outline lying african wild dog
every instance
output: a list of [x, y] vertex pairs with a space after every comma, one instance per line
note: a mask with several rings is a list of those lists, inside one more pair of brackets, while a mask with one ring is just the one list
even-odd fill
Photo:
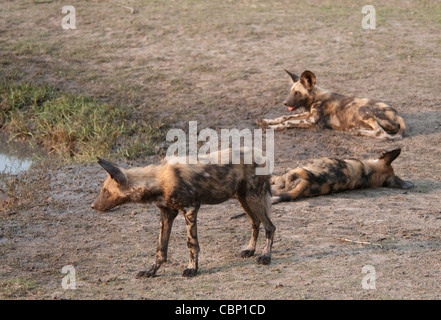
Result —
[[401, 139], [406, 128], [405, 124], [402, 118], [398, 116], [397, 111], [384, 103], [368, 99], [364, 99], [349, 97], [325, 90], [316, 86], [316, 76], [310, 71], [304, 71], [300, 77], [286, 70], [289, 75], [293, 83], [289, 95], [283, 103], [288, 107], [289, 112], [302, 107], [307, 111], [302, 113], [285, 116], [274, 119], [263, 119], [256, 121], [259, 126], [275, 129], [281, 129], [294, 127], [299, 128], [309, 128], [313, 127], [328, 128], [337, 130], [350, 131], [356, 135], [369, 136], [384, 139]]
[[385, 152], [377, 159], [364, 160], [350, 159], [342, 160], [330, 158], [316, 159], [309, 165], [290, 170], [284, 176], [273, 176], [271, 180], [273, 195], [273, 203], [293, 200], [305, 197], [312, 197], [347, 190], [378, 187], [386, 187], [408, 189], [414, 186], [412, 183], [401, 179], [395, 175], [391, 164], [399, 155], [402, 149], [398, 148], [391, 151]]
[[102, 213], [122, 204], [131, 202], [140, 203], [155, 203], [160, 210], [161, 218], [159, 238], [155, 263], [148, 271], [142, 271], [137, 274], [137, 278], [154, 276], [162, 263], [167, 261], [167, 251], [169, 239], [173, 222], [179, 211], [183, 212], [187, 226], [187, 244], [190, 256], [188, 267], [183, 271], [183, 276], [190, 277], [197, 275], [199, 246], [197, 235], [197, 214], [201, 204], [218, 204], [236, 196], [252, 223], [252, 236], [246, 249], [241, 252], [240, 257], [250, 257], [254, 254], [259, 231], [260, 223], [263, 223], [266, 233], [266, 245], [261, 256], [257, 258], [257, 264], [269, 264], [271, 259], [271, 250], [275, 228], [270, 219], [271, 207], [271, 193], [269, 181], [269, 175], [256, 175], [256, 167], [266, 167], [257, 163], [265, 163], [261, 157], [258, 162], [255, 150], [251, 164], [245, 164], [244, 157], [254, 149], [240, 149], [241, 159], [240, 164], [212, 164], [216, 158], [221, 163], [221, 159], [228, 159], [232, 155], [231, 149], [222, 150], [211, 154], [196, 164], [173, 164], [165, 159], [159, 164], [126, 169], [117, 166], [108, 161], [98, 158], [98, 163], [107, 171], [108, 176], [103, 185], [100, 194], [90, 207]]

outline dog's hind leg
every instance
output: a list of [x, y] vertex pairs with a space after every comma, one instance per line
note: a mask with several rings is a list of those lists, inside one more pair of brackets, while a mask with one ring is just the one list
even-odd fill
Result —
[[266, 265], [270, 263], [271, 259], [271, 250], [273, 242], [275, 232], [276, 228], [270, 219], [271, 211], [271, 195], [268, 189], [262, 196], [256, 195], [251, 194], [248, 192], [245, 200], [247, 209], [251, 211], [251, 215], [256, 216], [264, 226], [265, 230], [266, 238], [266, 244], [261, 256], [257, 257], [257, 263]]
[[370, 118], [366, 119], [361, 119], [361, 120], [372, 128], [372, 130], [363, 129], [359, 129], [355, 131], [355, 134], [358, 135], [373, 137], [381, 139], [397, 140], [402, 139], [402, 135], [400, 134], [392, 135], [386, 132], [383, 128], [378, 122], [378, 121], [373, 118]]
[[298, 180], [298, 182], [292, 190], [286, 192], [276, 193], [272, 198], [272, 204], [276, 204], [282, 202], [286, 202], [295, 200], [303, 197], [304, 195], [305, 190], [307, 189], [309, 184], [308, 181], [301, 179], [302, 180]]
[[255, 252], [257, 239], [259, 234], [259, 230], [261, 222], [260, 221], [249, 206], [245, 195], [238, 195], [238, 199], [242, 207], [251, 220], [252, 228], [252, 233], [251, 238], [248, 245], [245, 249], [241, 251], [240, 256], [244, 258], [250, 257], [254, 255]]
[[355, 134], [360, 135], [374, 137], [381, 139], [397, 140], [402, 139], [403, 133], [405, 131], [406, 127], [402, 118], [396, 115], [395, 111], [387, 110], [392, 108], [379, 108], [361, 107], [358, 111], [359, 119], [371, 129], [365, 129], [359, 128], [355, 130]]
[[198, 266], [198, 255], [200, 250], [198, 241], [197, 232], [197, 215], [200, 205], [197, 205], [192, 208], [184, 212], [185, 221], [187, 226], [187, 245], [189, 252], [190, 257], [188, 267], [183, 272], [182, 276], [187, 277], [192, 277], [197, 274]]

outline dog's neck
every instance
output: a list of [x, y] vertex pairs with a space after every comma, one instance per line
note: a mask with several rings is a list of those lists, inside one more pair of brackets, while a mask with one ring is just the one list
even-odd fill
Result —
[[317, 86], [315, 86], [312, 90], [311, 96], [313, 97], [311, 101], [311, 105], [314, 103], [323, 101], [328, 100], [329, 100], [330, 97], [335, 96], [342, 97], [342, 95], [328, 90], [322, 88]]
[[365, 169], [365, 173], [368, 178], [368, 187], [378, 187], [382, 186], [385, 181], [389, 178], [394, 176], [394, 172], [392, 166], [387, 166], [383, 163], [377, 159], [371, 159], [362, 161]]
[[162, 191], [161, 184], [160, 173], [162, 169], [162, 165], [150, 165], [145, 167], [139, 167], [128, 169], [126, 172], [127, 177], [131, 185], [132, 192], [130, 197], [132, 202], [143, 203], [147, 203], [155, 201], [156, 198], [161, 195]]

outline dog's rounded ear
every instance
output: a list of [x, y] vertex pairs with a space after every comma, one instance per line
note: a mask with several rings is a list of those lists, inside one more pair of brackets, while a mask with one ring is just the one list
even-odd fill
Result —
[[316, 81], [316, 77], [312, 71], [306, 70], [301, 74], [300, 81], [303, 86], [308, 90], [310, 90], [314, 88]]
[[98, 164], [99, 164], [107, 171], [111, 178], [117, 182], [118, 184], [123, 185], [127, 184], [128, 180], [126, 175], [121, 169], [109, 161], [100, 158], [96, 158], [98, 159]]
[[299, 81], [300, 77], [292, 73], [286, 69], [285, 68], [285, 73], [286, 71], [288, 75], [289, 75], [293, 82], [295, 82]]

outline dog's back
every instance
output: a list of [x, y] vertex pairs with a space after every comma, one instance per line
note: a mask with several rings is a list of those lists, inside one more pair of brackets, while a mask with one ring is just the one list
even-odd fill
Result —
[[[187, 206], [193, 203], [210, 204], [217, 204], [225, 201], [237, 194], [244, 194], [247, 190], [260, 195], [265, 191], [270, 192], [269, 181], [269, 174], [260, 175], [256, 173], [256, 169], [264, 167], [266, 163], [254, 149], [241, 148], [237, 154], [236, 160], [231, 149], [227, 149], [212, 153], [205, 157], [199, 157], [198, 162], [194, 164], [180, 163], [176, 163], [164, 161], [160, 179], [163, 183], [164, 198], [179, 202], [180, 206]], [[188, 163], [188, 157], [183, 161]]]

